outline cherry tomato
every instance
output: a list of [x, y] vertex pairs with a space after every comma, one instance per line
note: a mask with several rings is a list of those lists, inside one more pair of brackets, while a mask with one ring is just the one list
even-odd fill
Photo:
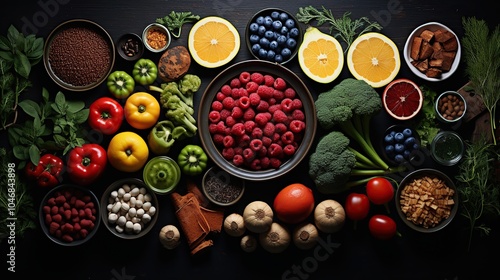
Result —
[[380, 214], [376, 214], [371, 217], [368, 224], [369, 230], [372, 236], [380, 240], [386, 240], [390, 239], [397, 234], [397, 229], [395, 221], [390, 217], [386, 215]]
[[346, 214], [349, 219], [356, 221], [366, 218], [369, 212], [370, 208], [370, 202], [368, 198], [365, 194], [359, 193], [351, 193], [346, 197], [345, 210]]
[[368, 197], [371, 202], [377, 205], [381, 205], [389, 202], [393, 199], [394, 195], [394, 190], [393, 186], [389, 180], [385, 178], [381, 177], [377, 177], [369, 180], [366, 186], [366, 193]]

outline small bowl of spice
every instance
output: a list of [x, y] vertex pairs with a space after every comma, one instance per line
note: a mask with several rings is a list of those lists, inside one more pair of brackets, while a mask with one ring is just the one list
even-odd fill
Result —
[[120, 56], [124, 59], [128, 61], [135, 61], [143, 55], [144, 50], [144, 46], [141, 38], [139, 35], [132, 33], [128, 33], [123, 35], [122, 35], [118, 41], [117, 47], [117, 51]]
[[467, 107], [466, 100], [462, 95], [455, 91], [447, 91], [440, 94], [437, 99], [435, 103], [435, 110], [439, 120], [445, 123], [455, 123], [459, 121], [465, 115]]
[[431, 144], [431, 156], [433, 160], [442, 165], [447, 166], [452, 166], [456, 164], [460, 161], [463, 156], [465, 149], [464, 143], [461, 137], [456, 132], [450, 131], [440, 131], [434, 138]]
[[146, 48], [150, 51], [156, 53], [164, 51], [167, 49], [171, 41], [171, 36], [169, 31], [164, 25], [157, 23], [152, 23], [147, 26], [144, 30], [142, 35], [142, 39]]
[[245, 187], [245, 183], [243, 179], [237, 177], [230, 174], [218, 167], [210, 167], [206, 172], [203, 177], [202, 184], [202, 190], [205, 196], [213, 203], [219, 206], [229, 206], [234, 204], [240, 200], [244, 193]]

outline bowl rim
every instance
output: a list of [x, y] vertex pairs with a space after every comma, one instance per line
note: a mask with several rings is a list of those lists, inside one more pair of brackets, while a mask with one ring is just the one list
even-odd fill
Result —
[[[433, 233], [441, 230], [445, 228], [455, 217], [458, 211], [459, 205], [458, 191], [455, 184], [448, 175], [441, 171], [436, 169], [430, 168], [421, 168], [413, 171], [407, 174], [400, 182], [397, 189], [394, 197], [395, 199], [396, 210], [401, 220], [410, 228], [416, 231], [423, 233]], [[439, 224], [434, 227], [430, 228], [425, 228], [421, 226], [415, 224], [411, 221], [407, 220], [406, 216], [402, 211], [399, 197], [402, 190], [405, 186], [404, 183], [414, 179], [415, 178], [419, 178], [426, 175], [430, 175], [437, 176], [445, 182], [448, 186], [454, 190], [453, 201], [454, 199], [454, 204], [451, 210], [450, 216], [446, 219], [441, 221]]]
[[[427, 81], [436, 82], [442, 81], [447, 79], [455, 73], [460, 63], [461, 57], [461, 44], [459, 38], [453, 30], [447, 26], [439, 22], [431, 21], [420, 25], [413, 30], [408, 37], [406, 41], [403, 49], [404, 59], [409, 69], [418, 77]], [[410, 63], [414, 60], [410, 58], [410, 54], [411, 46], [413, 38], [419, 33], [425, 29], [429, 29], [433, 31], [439, 27], [444, 28], [452, 33], [456, 37], [458, 46], [457, 52], [450, 71], [441, 74], [440, 78], [434, 78], [428, 77], [417, 69]]]
[[[215, 204], [219, 206], [229, 206], [233, 205], [239, 201], [243, 196], [245, 191], [245, 180], [241, 178], [234, 176], [218, 166], [211, 166], [204, 174], [202, 180], [202, 189], [203, 193], [208, 200]], [[237, 198], [230, 202], [225, 203], [223, 202], [218, 201], [213, 198], [207, 193], [206, 186], [205, 182], [210, 174], [215, 173], [213, 172], [218, 171], [223, 172], [229, 176], [227, 177], [237, 180], [241, 182], [241, 191]]]
[[271, 8], [265, 8], [260, 10], [254, 14], [248, 21], [245, 27], [245, 42], [248, 50], [250, 54], [254, 59], [273, 62], [273, 63], [277, 63], [272, 61], [259, 58], [257, 55], [252, 52], [252, 46], [249, 39], [250, 35], [249, 28], [252, 22], [260, 15], [269, 12], [269, 14], [274, 11], [284, 12], [284, 13], [288, 14], [290, 18], [294, 20], [299, 31], [299, 37], [298, 35], [299, 40], [297, 40], [297, 44], [289, 59], [288, 59], [280, 63], [278, 63], [283, 65], [288, 63], [294, 59], [298, 55], [299, 47], [303, 40], [304, 32], [300, 25], [300, 23], [294, 15], [288, 11], [284, 9], [275, 7], [275, 8], [269, 7]]
[[[67, 90], [77, 92], [87, 91], [93, 89], [102, 84], [113, 70], [116, 58], [115, 52], [116, 52], [114, 41], [108, 31], [101, 26], [97, 22], [82, 18], [72, 19], [63, 22], [56, 26], [49, 34], [44, 44], [43, 55], [43, 63], [47, 73], [54, 82], [61, 87]], [[110, 48], [110, 59], [111, 59], [109, 67], [106, 73], [99, 81], [83, 86], [74, 86], [63, 81], [51, 70], [48, 55], [52, 41], [57, 34], [70, 26], [76, 26], [74, 25], [90, 27], [92, 30], [96, 31], [105, 38]]]
[[[221, 168], [227, 172], [235, 176], [252, 181], [262, 181], [276, 178], [284, 175], [298, 165], [307, 154], [313, 144], [317, 128], [317, 120], [314, 100], [308, 88], [300, 78], [291, 70], [280, 64], [262, 60], [246, 60], [233, 64], [218, 74], [209, 84], [202, 95], [198, 112], [198, 133], [202, 146], [209, 157]], [[303, 104], [309, 104], [309, 106], [303, 106], [306, 119], [306, 126], [309, 130], [309, 133], [305, 134], [295, 154], [292, 158], [285, 162], [277, 169], [272, 169], [256, 171], [252, 171], [244, 168], [237, 167], [223, 158], [220, 152], [213, 142], [211, 135], [208, 130], [209, 123], [208, 116], [211, 106], [203, 106], [203, 104], [209, 105], [214, 98], [219, 89], [231, 79], [243, 71], [251, 72], [257, 71], [283, 77], [287, 83], [291, 85], [300, 96]], [[303, 155], [299, 158], [297, 155]]]
[[[116, 49], [121, 58], [122, 58], [127, 61], [134, 61], [138, 59], [143, 56], [145, 46], [144, 45], [141, 36], [135, 33], [125, 33], [121, 35], [117, 41], [116, 45]], [[123, 51], [121, 47], [121, 43], [128, 38], [132, 38], [136, 39], [139, 44], [139, 52], [133, 56], [131, 57], [126, 56]]]
[[[172, 158], [168, 156], [164, 155], [158, 155], [148, 160], [143, 169], [142, 175], [143, 177], [143, 181], [149, 190], [159, 195], [164, 195], [169, 194], [174, 191], [177, 187], [180, 181], [181, 175], [181, 171], [180, 167], [176, 161]], [[171, 162], [174, 166], [179, 175], [174, 185], [166, 190], [167, 191], [162, 191], [159, 189], [149, 185], [146, 179], [146, 178], [145, 174], [150, 164], [152, 164], [153, 160], [162, 160]]]
[[[79, 185], [67, 183], [63, 183], [49, 190], [44, 196], [41, 201], [39, 209], [39, 220], [40, 226], [46, 237], [55, 243], [64, 246], [71, 247], [81, 245], [85, 243], [91, 239], [95, 235], [98, 230], [101, 223], [102, 218], [100, 214], [101, 210], [100, 202], [95, 193], [91, 190], [85, 187]], [[96, 221], [94, 224], [94, 229], [90, 231], [86, 238], [78, 240], [71, 242], [65, 242], [51, 235], [45, 223], [45, 218], [43, 214], [43, 209], [47, 202], [56, 192], [65, 189], [73, 189], [90, 195], [94, 204], [96, 211]]]
[[[436, 98], [434, 107], [435, 111], [436, 114], [439, 120], [445, 123], [455, 123], [461, 120], [465, 115], [467, 111], [467, 103], [465, 98], [457, 91], [452, 90], [448, 90], [443, 92]], [[457, 95], [464, 103], [464, 110], [463, 114], [459, 117], [452, 120], [448, 120], [444, 118], [443, 117], [439, 111], [438, 106], [438, 102], [445, 94], [450, 94]]]
[[[125, 239], [137, 239], [144, 236], [148, 234], [155, 225], [158, 219], [159, 211], [159, 204], [158, 199], [155, 192], [151, 191], [143, 181], [137, 178], [130, 177], [117, 180], [110, 184], [104, 191], [99, 201], [101, 208], [101, 216], [102, 222], [111, 234], [120, 238]], [[120, 185], [126, 184], [124, 183], [132, 183], [142, 187], [146, 188], [151, 195], [154, 203], [153, 205], [156, 209], [155, 215], [153, 215], [151, 220], [146, 227], [142, 229], [140, 233], [136, 234], [120, 233], [115, 230], [108, 222], [108, 213], [107, 208], [109, 196], [112, 191], [118, 189]]]
[[[154, 22], [149, 24], [143, 29], [143, 31], [141, 37], [144, 45], [146, 49], [154, 53], [157, 53], [165, 51], [170, 45], [171, 43], [171, 36], [170, 32], [167, 27], [159, 23]], [[167, 35], [167, 42], [165, 46], [163, 48], [159, 49], [155, 49], [150, 46], [147, 42], [147, 33], [151, 28], [160, 29]]]

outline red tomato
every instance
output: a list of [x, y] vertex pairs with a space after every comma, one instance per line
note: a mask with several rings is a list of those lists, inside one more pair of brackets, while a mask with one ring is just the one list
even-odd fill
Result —
[[372, 236], [378, 239], [383, 240], [387, 240], [392, 238], [397, 233], [397, 229], [395, 221], [390, 217], [386, 215], [380, 214], [376, 214], [370, 218], [368, 226], [369, 226], [369, 230]]
[[347, 197], [345, 205], [345, 211], [348, 218], [355, 221], [360, 220], [366, 218], [369, 212], [370, 208], [370, 202], [368, 198], [365, 194], [359, 193], [350, 193]]
[[277, 218], [286, 223], [295, 224], [303, 221], [314, 211], [315, 202], [312, 190], [308, 187], [299, 183], [295, 183], [287, 186], [278, 193], [274, 199], [273, 208], [276, 214]]
[[377, 205], [381, 205], [389, 202], [393, 199], [394, 195], [394, 190], [393, 186], [389, 180], [382, 177], [377, 177], [369, 180], [366, 186], [366, 192], [368, 197], [371, 202]]

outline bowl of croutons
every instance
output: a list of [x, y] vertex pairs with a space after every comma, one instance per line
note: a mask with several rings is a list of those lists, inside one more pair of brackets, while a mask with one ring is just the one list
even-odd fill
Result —
[[444, 80], [450, 77], [456, 70], [460, 62], [461, 54], [461, 46], [458, 36], [449, 28], [445, 25], [438, 22], [429, 22], [416, 27], [409, 36], [405, 44], [403, 52], [404, 58], [411, 71], [418, 77], [428, 81], [436, 82]]
[[428, 168], [415, 170], [407, 175], [401, 181], [396, 192], [395, 199], [396, 209], [400, 218], [408, 227], [419, 232], [426, 233], [432, 233], [443, 229], [451, 222], [456, 215], [459, 203], [457, 190], [453, 181], [444, 173], [436, 169]]

